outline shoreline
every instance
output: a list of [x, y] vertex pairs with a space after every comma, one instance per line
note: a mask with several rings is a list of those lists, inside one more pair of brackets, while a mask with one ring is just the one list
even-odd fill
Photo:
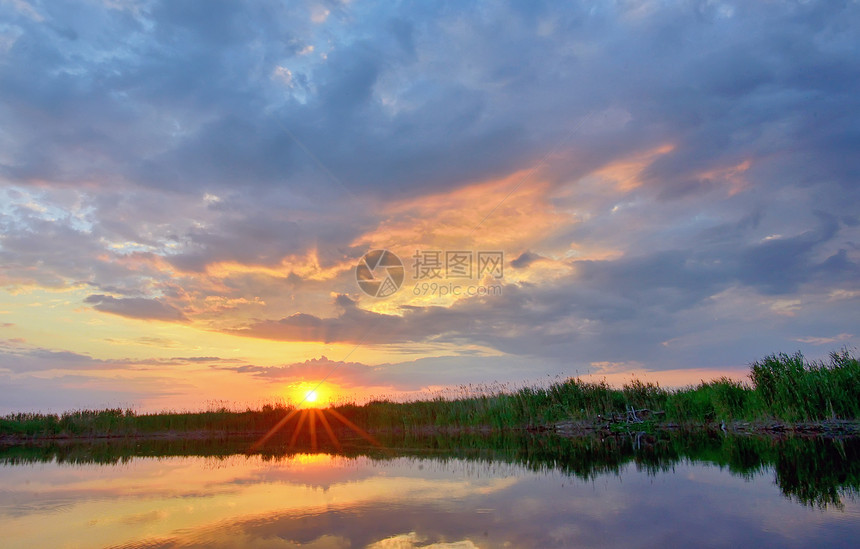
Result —
[[550, 430], [562, 436], [573, 436], [593, 434], [626, 433], [649, 432], [647, 431], [721, 432], [728, 435], [778, 436], [782, 435], [831, 437], [860, 436], [860, 420], [833, 419], [820, 421], [788, 422], [778, 420], [732, 421], [728, 422], [688, 423], [664, 422], [616, 423], [588, 421], [561, 421], [546, 427], [540, 427], [536, 430]]
[[[810, 422], [787, 422], [771, 420], [696, 423], [652, 422], [630, 423], [609, 423], [605, 421], [581, 420], [569, 420], [544, 425], [516, 427], [500, 429], [487, 426], [477, 426], [461, 427], [425, 425], [405, 429], [401, 427], [390, 429], [368, 429], [369, 433], [376, 435], [415, 435], [419, 436], [480, 434], [487, 435], [505, 433], [525, 433], [554, 435], [567, 438], [579, 437], [635, 434], [645, 432], [698, 432], [731, 435], [773, 437], [788, 436], [834, 438], [860, 436], [860, 420], [830, 420]], [[267, 431], [196, 430], [189, 431], [168, 430], [144, 433], [112, 433], [79, 435], [69, 434], [39, 435], [21, 435], [5, 434], [0, 437], [0, 445], [4, 447], [56, 443], [94, 443], [135, 440], [140, 441], [180, 440], [255, 439], [264, 436]]]

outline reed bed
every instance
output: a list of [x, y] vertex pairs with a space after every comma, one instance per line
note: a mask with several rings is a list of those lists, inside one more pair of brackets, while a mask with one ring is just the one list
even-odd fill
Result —
[[[660, 421], [688, 424], [703, 424], [717, 421], [774, 419], [789, 422], [814, 421], [833, 419], [860, 419], [860, 362], [847, 350], [831, 353], [828, 361], [807, 361], [802, 354], [773, 354], [750, 364], [750, 382], [743, 382], [722, 378], [679, 389], [666, 389], [656, 384], [634, 380], [620, 388], [613, 388], [605, 382], [586, 382], [575, 377], [543, 386], [532, 386], [510, 391], [504, 386], [463, 386], [455, 395], [405, 402], [379, 398], [363, 404], [341, 403], [331, 408], [365, 429], [388, 430], [410, 430], [426, 428], [480, 428], [496, 430], [541, 426], [561, 421], [601, 419], [625, 414], [630, 408], [660, 412]], [[268, 404], [257, 410], [234, 411], [225, 407], [207, 412], [139, 414], [132, 410], [117, 409], [72, 411], [61, 414], [19, 413], [0, 418], [0, 435], [39, 437], [133, 436], [169, 432], [204, 432], [235, 433], [266, 432], [295, 408], [284, 404]]]

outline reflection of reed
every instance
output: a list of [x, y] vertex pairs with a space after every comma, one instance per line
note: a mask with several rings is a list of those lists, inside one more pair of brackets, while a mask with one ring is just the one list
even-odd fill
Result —
[[[686, 460], [717, 465], [747, 479], [771, 471], [783, 494], [802, 505], [841, 508], [843, 497], [860, 495], [860, 438], [775, 438], [701, 433], [636, 433], [628, 435], [564, 437], [523, 432], [442, 434], [386, 433], [371, 436], [353, 422], [328, 411], [309, 409], [285, 416], [281, 432], [266, 433], [265, 440], [238, 436], [186, 439], [175, 438], [145, 439], [136, 438], [87, 441], [45, 441], [32, 445], [0, 446], [0, 465], [14, 465], [54, 461], [60, 464], [119, 464], [138, 457], [198, 456], [223, 458], [229, 456], [247, 454], [249, 446], [265, 460], [288, 460], [299, 454], [321, 452], [352, 458], [363, 456], [376, 460], [387, 460], [399, 457], [490, 463], [506, 463], [539, 473], [557, 473], [591, 481], [603, 475], [621, 474], [630, 463], [650, 474], [671, 472], [676, 464]], [[310, 435], [311, 421], [318, 422], [327, 435], [321, 439]], [[360, 446], [356, 437], [344, 437], [345, 432], [355, 433], [373, 444]]]

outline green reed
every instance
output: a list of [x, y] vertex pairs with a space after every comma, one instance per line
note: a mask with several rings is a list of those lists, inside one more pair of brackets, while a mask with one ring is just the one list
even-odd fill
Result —
[[268, 404], [257, 410], [234, 411], [226, 408], [200, 412], [165, 412], [149, 414], [139, 414], [129, 409], [79, 410], [56, 414], [26, 413], [10, 414], [0, 418], [0, 434], [36, 437], [43, 436], [134, 436], [170, 432], [205, 432], [232, 433], [265, 431], [293, 409], [289, 406]]
[[[791, 422], [833, 419], [860, 419], [860, 363], [848, 350], [831, 353], [828, 362], [806, 360], [801, 353], [771, 355], [750, 364], [750, 383], [722, 378], [674, 390], [634, 379], [620, 388], [611, 387], [604, 381], [588, 382], [575, 378], [560, 380], [545, 386], [529, 386], [513, 390], [504, 385], [462, 386], [454, 395], [404, 402], [377, 398], [364, 404], [342, 403], [332, 407], [365, 429], [400, 430], [435, 428], [462, 428], [501, 429], [538, 427], [561, 421], [611, 421], [625, 416], [629, 408], [650, 410], [652, 422], [672, 422], [692, 425], [735, 420], [778, 420]], [[257, 410], [234, 411], [225, 407], [203, 412], [168, 412], [145, 414], [123, 409], [81, 410], [57, 414], [24, 413], [12, 414], [0, 418], [0, 434], [21, 437], [84, 436], [141, 436], [153, 433], [178, 432], [213, 432], [224, 433], [265, 432], [292, 410], [292, 406], [268, 404]]]

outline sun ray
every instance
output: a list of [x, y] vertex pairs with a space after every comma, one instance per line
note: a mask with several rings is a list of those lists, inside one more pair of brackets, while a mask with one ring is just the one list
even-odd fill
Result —
[[294, 430], [291, 438], [289, 444], [290, 447], [293, 447], [299, 435], [302, 426], [306, 419], [308, 413], [308, 409], [302, 409], [302, 412], [300, 416], [297, 424]]
[[311, 441], [311, 447], [312, 451], [316, 451], [317, 449], [316, 419], [316, 409], [311, 409], [308, 414], [309, 429]]
[[289, 420], [301, 410], [297, 408], [293, 410], [283, 418], [255, 443], [250, 447], [249, 452], [252, 452], [261, 446], [279, 430], [284, 427]]
[[338, 451], [342, 451], [343, 449], [331, 427], [328, 421], [325, 417], [325, 414], [323, 410], [316, 410], [319, 417], [320, 421], [330, 440], [334, 446]]
[[326, 410], [358, 434], [373, 444], [379, 447], [383, 446], [374, 438], [360, 427], [332, 408]]
[[317, 432], [317, 418], [336, 451], [343, 451], [343, 447], [339, 440], [331, 423], [324, 415], [328, 412], [342, 424], [375, 446], [384, 447], [374, 437], [333, 408], [321, 408], [304, 405], [320, 396], [312, 390], [305, 393], [305, 399], [295, 408], [288, 413], [281, 419], [259, 439], [250, 446], [248, 452], [251, 453], [256, 451], [279, 431], [284, 428], [292, 419], [298, 415], [297, 422], [292, 430], [289, 442], [289, 448], [295, 446], [307, 422], [308, 433], [311, 449], [316, 452], [319, 448], [320, 441]]

